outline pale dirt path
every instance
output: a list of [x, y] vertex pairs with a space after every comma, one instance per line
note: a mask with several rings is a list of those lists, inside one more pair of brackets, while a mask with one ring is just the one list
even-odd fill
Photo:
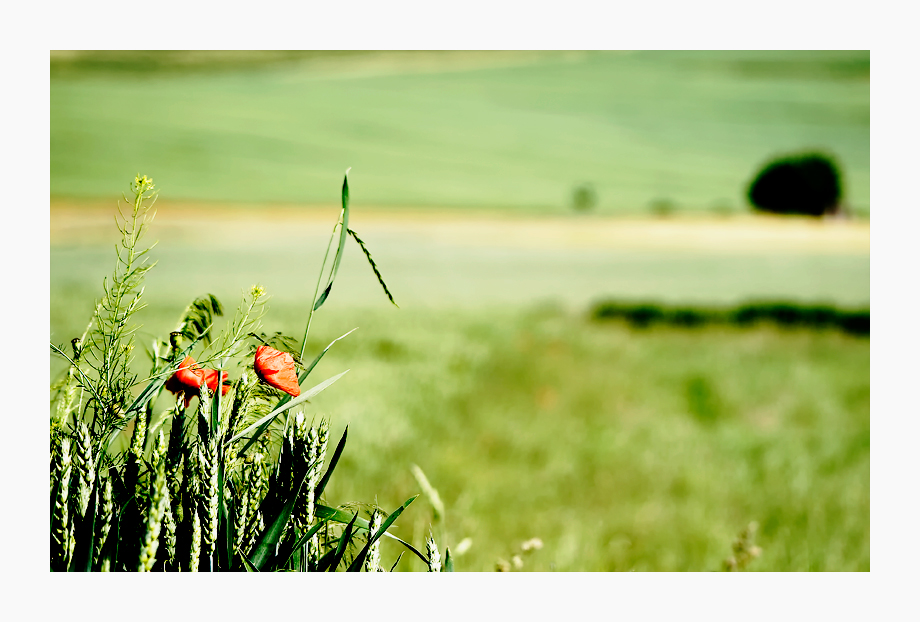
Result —
[[[870, 245], [869, 221], [838, 221], [742, 215], [726, 218], [688, 216], [663, 219], [586, 215], [547, 216], [517, 215], [470, 211], [370, 208], [354, 207], [350, 224], [363, 237], [405, 238], [406, 243], [417, 240], [460, 248], [486, 248], [515, 250], [570, 250], [649, 251], [759, 254], [784, 252], [816, 254], [869, 255]], [[267, 244], [281, 246], [315, 237], [327, 238], [338, 215], [338, 206], [224, 206], [158, 201], [154, 237], [165, 243], [215, 247]], [[54, 201], [51, 206], [51, 245], [94, 244], [114, 241], [113, 205]]]
[[[520, 308], [548, 302], [582, 310], [597, 301], [610, 298], [688, 303], [733, 303], [753, 299], [789, 299], [865, 305], [869, 300], [869, 223], [739, 216], [730, 218], [684, 217], [661, 220], [595, 216], [523, 216], [472, 211], [385, 209], [355, 205], [350, 224], [366, 242], [399, 305], [405, 308], [475, 309]], [[253, 283], [264, 285], [278, 303], [299, 305], [312, 293], [322, 257], [339, 210], [338, 206], [296, 206], [225, 207], [160, 201], [148, 239], [160, 241], [150, 256], [159, 263], [148, 279], [149, 292], [178, 304], [208, 291], [222, 300], [234, 300]], [[55, 203], [51, 210], [51, 290], [84, 287], [94, 292], [103, 275], [111, 272], [113, 246], [119, 238], [113, 222], [115, 200], [108, 205]], [[371, 308], [388, 305], [362, 254], [350, 242], [336, 281], [334, 298], [341, 304]]]

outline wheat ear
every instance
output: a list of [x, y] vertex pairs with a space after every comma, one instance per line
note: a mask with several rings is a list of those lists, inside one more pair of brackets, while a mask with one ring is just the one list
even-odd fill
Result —
[[70, 439], [65, 437], [61, 440], [60, 453], [60, 461], [58, 466], [59, 482], [58, 492], [55, 501], [53, 536], [57, 544], [56, 558], [61, 561], [63, 568], [69, 565], [70, 553], [73, 549], [68, 508], [70, 487], [70, 482], [72, 471], [70, 447]]
[[113, 513], [113, 493], [112, 482], [110, 478], [106, 478], [101, 490], [101, 501], [97, 506], [97, 510], [95, 528], [96, 535], [95, 556], [94, 562], [98, 563], [100, 561], [103, 548], [110, 530]]
[[429, 559], [428, 565], [429, 567], [429, 572], [441, 572], [441, 565], [440, 554], [437, 548], [435, 541], [430, 534], [426, 539], [427, 552]]
[[88, 426], [80, 420], [77, 427], [77, 436], [75, 446], [75, 457], [77, 477], [77, 508], [81, 517], [85, 515], [95, 480], [95, 472], [92, 454], [92, 440]]
[[192, 534], [189, 561], [189, 572], [198, 572], [201, 549], [201, 526], [198, 514], [197, 509], [191, 509], [192, 515]]
[[149, 572], [154, 564], [159, 542], [159, 535], [163, 519], [169, 500], [166, 484], [165, 469], [165, 462], [162, 458], [157, 464], [155, 478], [151, 483], [150, 498], [147, 511], [146, 527], [140, 550], [138, 572]]
[[[364, 565], [365, 572], [378, 572], [379, 568], [380, 556], [379, 552], [380, 544], [379, 538], [370, 546]], [[383, 522], [383, 516], [379, 509], [375, 508], [371, 516], [370, 523], [370, 528], [368, 534], [368, 538], [374, 538], [377, 534]]]

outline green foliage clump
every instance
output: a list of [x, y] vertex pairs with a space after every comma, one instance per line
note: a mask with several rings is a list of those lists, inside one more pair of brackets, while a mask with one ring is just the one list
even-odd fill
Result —
[[807, 153], [775, 159], [766, 164], [758, 173], [748, 188], [748, 199], [757, 210], [781, 214], [819, 216], [839, 211], [842, 191], [841, 175], [838, 166], [830, 156], [818, 153]]
[[[329, 421], [307, 422], [302, 406], [345, 374], [340, 373], [295, 396], [267, 385], [250, 353], [260, 341], [290, 348], [297, 342], [280, 334], [267, 339], [258, 336], [266, 298], [263, 288], [254, 285], [223, 332], [214, 335], [214, 320], [225, 312], [220, 302], [210, 294], [197, 298], [185, 310], [168, 338], [152, 342], [150, 376], [140, 381], [132, 371], [136, 327], [129, 320], [142, 308], [143, 278], [152, 266], [139, 242], [151, 219], [156, 193], [151, 179], [139, 175], [132, 185], [131, 213], [121, 215], [117, 266], [83, 336], [72, 341], [72, 354], [52, 343], [52, 351], [70, 363], [66, 374], [53, 388], [50, 435], [51, 571], [321, 571], [379, 569], [379, 540], [385, 536], [400, 542], [429, 566], [433, 560], [387, 531], [417, 494], [387, 516], [375, 507], [369, 521], [350, 511], [326, 505], [323, 494], [346, 445], [347, 429], [333, 451], [328, 452]], [[354, 237], [370, 261], [366, 246], [348, 226], [348, 186], [345, 178], [341, 216], [332, 233], [339, 231], [339, 243], [321, 296], [322, 269], [309, 317], [328, 299], [348, 233]], [[298, 356], [294, 353], [298, 385], [303, 383], [334, 341], [307, 366], [302, 363], [310, 321]], [[165, 410], [157, 412], [155, 404], [164, 391], [175, 398]], [[230, 369], [241, 370], [236, 382], [222, 381]], [[393, 300], [374, 262], [370, 262], [389, 299]], [[199, 378], [193, 395], [185, 377]]]

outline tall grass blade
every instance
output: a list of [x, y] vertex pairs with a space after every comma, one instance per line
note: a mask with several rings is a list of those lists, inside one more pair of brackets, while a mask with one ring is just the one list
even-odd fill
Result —
[[338, 246], [326, 287], [323, 292], [314, 304], [313, 311], [318, 310], [324, 303], [330, 294], [333, 282], [340, 266], [347, 237], [349, 214], [349, 195], [347, 175], [347, 171], [343, 181], [342, 194], [342, 205], [341, 226]]
[[393, 523], [396, 519], [419, 495], [415, 495], [406, 501], [390, 515], [386, 519], [382, 524], [380, 528], [373, 536], [368, 538], [365, 546], [353, 562], [347, 571], [358, 571], [360, 570], [371, 547]]
[[397, 566], [402, 557], [404, 553], [402, 550], [390, 570], [390, 572], [393, 572]]
[[325, 473], [318, 484], [313, 497], [318, 500], [323, 492], [331, 476], [344, 449], [346, 441], [348, 429], [347, 425], [337, 446], [330, 460], [329, 465]]
[[75, 516], [75, 536], [76, 544], [73, 556], [72, 566], [75, 571], [82, 572], [90, 572], [92, 568], [93, 555], [96, 543], [95, 523], [97, 499], [99, 493], [97, 480], [94, 484], [91, 492], [87, 509], [84, 517]]
[[306, 479], [305, 473], [295, 492], [285, 503], [277, 517], [266, 530], [257, 544], [251, 558], [253, 565], [260, 570], [265, 570], [269, 562], [275, 555], [277, 546], [291, 517], [297, 498]]
[[327, 570], [333, 572], [336, 570], [343, 557], [348, 544], [351, 540], [354, 534], [355, 521], [359, 518], [356, 513], [355, 515], [346, 527], [339, 541], [334, 554]]
[[[329, 519], [346, 525], [353, 517], [346, 512], [320, 504], [316, 504], [316, 516], [319, 518]], [[427, 565], [428, 561], [427, 557], [413, 546], [400, 538], [387, 532], [382, 532], [382, 536], [388, 537], [402, 544], [418, 556]], [[356, 524], [361, 530], [369, 531], [369, 521], [357, 517]]]
[[225, 462], [220, 460], [218, 470], [218, 492], [219, 496], [218, 517], [218, 541], [221, 546], [218, 549], [219, 567], [224, 568], [230, 568], [233, 560], [233, 543], [236, 539], [235, 526], [235, 506], [228, 507], [225, 492], [225, 486], [229, 483], [232, 492], [232, 479], [228, 482], [225, 477]]
[[295, 552], [305, 545], [307, 541], [315, 535], [329, 520], [320, 521], [305, 533], [290, 549], [290, 551], [285, 550], [285, 554], [279, 555], [279, 558], [284, 560], [281, 566], [286, 566], [291, 560]]
[[451, 556], [449, 547], [446, 547], [445, 559], [444, 564], [442, 570], [444, 572], [454, 572], [453, 560]]
[[244, 553], [240, 552], [240, 556], [244, 566], [248, 572], [260, 572], [246, 556]]
[[239, 453], [241, 455], [258, 439], [272, 421], [281, 413], [303, 402], [316, 395], [338, 380], [350, 370], [345, 371], [319, 384], [287, 403], [274, 409], [274, 410], [228, 440], [225, 444], [227, 445], [245, 436], [254, 430], [258, 430]]
[[[329, 343], [323, 351], [318, 354], [307, 368], [298, 375], [298, 382], [303, 383], [328, 350], [332, 347], [333, 344], [347, 336], [359, 328], [357, 327]], [[285, 394], [279, 401], [275, 407], [278, 408], [288, 403], [292, 398], [289, 394]]]
[[307, 378], [310, 373], [323, 357], [327, 351], [331, 348], [333, 344], [347, 336], [359, 328], [356, 327], [329, 343], [324, 350], [317, 355], [312, 362], [299, 376], [298, 380], [302, 382]]

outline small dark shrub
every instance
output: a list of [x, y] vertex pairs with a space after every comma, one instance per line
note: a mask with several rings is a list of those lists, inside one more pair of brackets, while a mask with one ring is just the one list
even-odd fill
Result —
[[592, 184], [588, 183], [584, 183], [575, 187], [572, 193], [572, 206], [577, 211], [590, 211], [597, 203], [597, 194]]
[[748, 191], [748, 199], [755, 209], [780, 214], [793, 214], [817, 216], [838, 212], [841, 196], [841, 176], [837, 165], [831, 157], [821, 154], [816, 153], [791, 156], [772, 160], [760, 171], [750, 185]]
[[713, 423], [720, 418], [721, 410], [721, 403], [718, 394], [709, 379], [700, 375], [695, 375], [688, 378], [685, 383], [685, 394], [689, 413], [696, 419], [702, 423], [707, 424]]
[[649, 209], [653, 215], [660, 217], [667, 217], [673, 214], [676, 210], [676, 205], [672, 200], [665, 198], [660, 198], [654, 200], [649, 203]]

